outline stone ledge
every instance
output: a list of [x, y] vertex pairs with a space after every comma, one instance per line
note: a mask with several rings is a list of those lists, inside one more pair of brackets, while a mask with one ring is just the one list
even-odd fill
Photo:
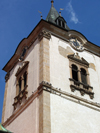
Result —
[[81, 95], [84, 96], [85, 94], [89, 95], [92, 100], [94, 97], [94, 92], [92, 92], [93, 88], [92, 86], [91, 88], [91, 86], [78, 81], [76, 81], [73, 79], [69, 78], [71, 86], [70, 84], [70, 87], [72, 92], [76, 91], [74, 90], [80, 91]]
[[100, 103], [98, 103], [92, 102], [86, 99], [82, 98], [79, 97], [74, 95], [61, 90], [61, 88], [59, 88], [59, 89], [52, 86], [53, 85], [47, 82], [43, 81], [42, 81], [39, 86], [33, 94], [28, 98], [24, 104], [20, 106], [20, 108], [13, 113], [4, 123], [1, 124], [5, 127], [8, 125], [14, 120], [32, 103], [34, 99], [40, 95], [41, 95], [42, 90], [43, 91], [47, 91], [51, 93], [59, 96], [63, 98], [65, 98], [77, 103], [87, 107], [95, 110], [100, 112]]
[[43, 90], [47, 91], [53, 94], [55, 94], [59, 96], [63, 96], [71, 98], [74, 100], [77, 100], [77, 102], [81, 101], [82, 102], [85, 104], [88, 104], [91, 108], [96, 110], [100, 112], [100, 108], [99, 110], [100, 106], [100, 103], [93, 102], [86, 99], [82, 98], [78, 96], [76, 96], [67, 92], [61, 90], [61, 88], [59, 88], [59, 89], [52, 86], [53, 85], [47, 82], [43, 81], [39, 84], [41, 85], [38, 87], [39, 93]]

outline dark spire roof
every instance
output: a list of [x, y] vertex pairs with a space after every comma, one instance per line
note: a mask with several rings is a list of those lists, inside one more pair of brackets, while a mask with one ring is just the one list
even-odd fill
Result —
[[48, 21], [56, 24], [55, 19], [56, 21], [56, 19], [59, 15], [57, 11], [54, 7], [53, 3], [55, 2], [52, 0], [51, 3], [51, 8], [47, 16], [46, 21]]
[[[70, 30], [71, 29], [67, 26], [66, 22], [62, 16], [60, 16], [56, 9], [55, 10], [53, 3], [55, 2], [52, 0], [51, 3], [51, 8], [47, 16], [46, 21], [53, 23], [59, 26], [58, 21], [57, 23], [57, 19], [58, 19], [62, 18], [63, 20], [61, 21], [63, 21], [65, 26], [62, 28], [68, 29], [66, 30]], [[60, 27], [62, 27], [61, 25]]]

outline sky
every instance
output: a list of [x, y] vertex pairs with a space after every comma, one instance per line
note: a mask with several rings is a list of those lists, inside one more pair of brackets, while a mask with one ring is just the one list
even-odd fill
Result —
[[[51, 0], [0, 0], [0, 121], [1, 123], [2, 111], [4, 94], [5, 86], [5, 78], [4, 78], [6, 74], [2, 69], [13, 55], [18, 45], [21, 41], [22, 39], [27, 37], [37, 24], [39, 23], [40, 19], [40, 14], [38, 11], [42, 12], [43, 18], [45, 20], [51, 6]], [[100, 0], [54, 0], [54, 6], [59, 13], [60, 9], [60, 8], [65, 9], [60, 12], [66, 21], [69, 28], [78, 31], [84, 35], [88, 40], [89, 41], [99, 46], [100, 46]]]

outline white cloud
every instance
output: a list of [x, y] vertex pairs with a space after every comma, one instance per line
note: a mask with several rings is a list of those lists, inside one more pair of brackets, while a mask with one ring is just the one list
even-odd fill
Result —
[[72, 6], [71, 2], [70, 0], [66, 7], [66, 11], [68, 11], [69, 12], [71, 16], [70, 20], [76, 24], [79, 22], [79, 21]]

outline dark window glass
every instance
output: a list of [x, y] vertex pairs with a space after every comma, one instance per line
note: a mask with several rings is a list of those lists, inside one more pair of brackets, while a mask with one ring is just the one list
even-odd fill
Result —
[[59, 26], [61, 26], [61, 22], [62, 21], [58, 20], [59, 24]]
[[72, 65], [72, 78], [77, 81], [78, 81], [78, 69], [76, 65]]
[[82, 83], [87, 84], [87, 77], [86, 70], [82, 68], [81, 69], [81, 77]]
[[63, 21], [62, 24], [63, 29], [65, 26]]
[[24, 88], [27, 84], [27, 72], [25, 72], [24, 75]]
[[21, 77], [19, 80], [19, 94], [21, 90]]

